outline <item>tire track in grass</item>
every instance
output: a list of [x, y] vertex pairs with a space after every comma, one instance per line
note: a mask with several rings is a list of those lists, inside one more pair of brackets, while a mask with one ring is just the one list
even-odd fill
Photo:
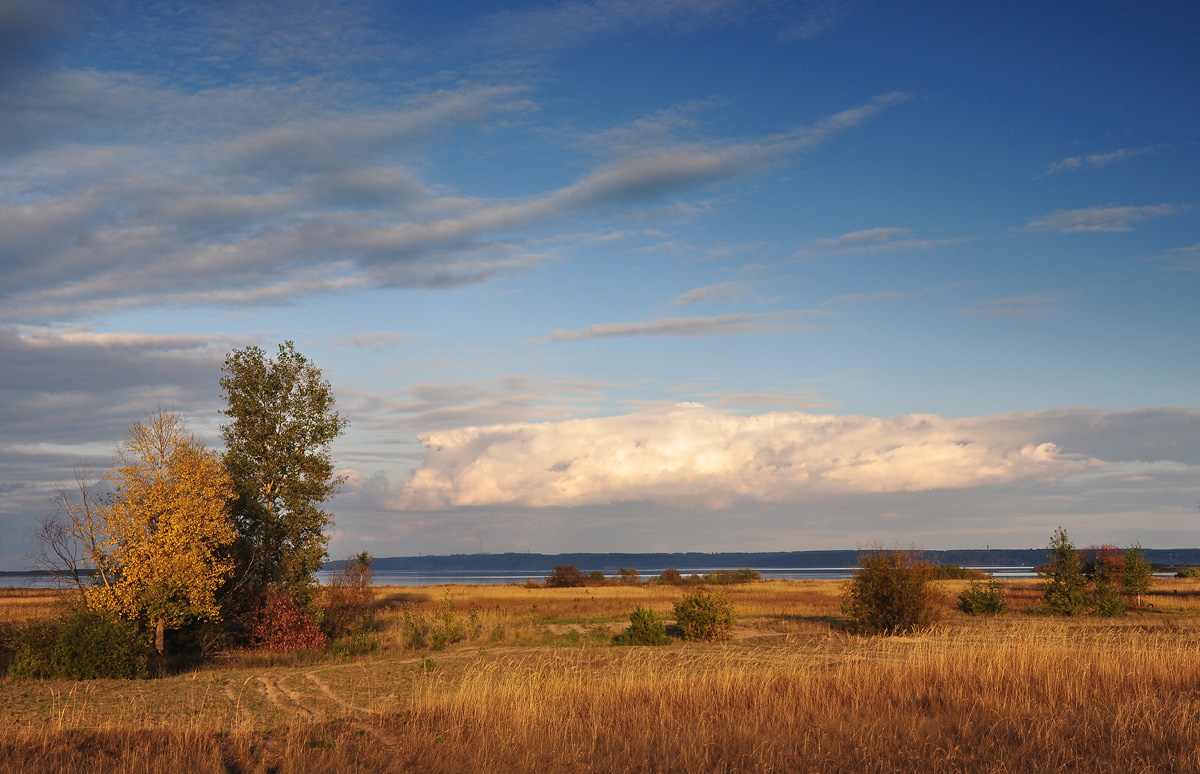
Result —
[[[302, 706], [295, 695], [283, 688], [279, 679], [272, 680], [266, 675], [259, 675], [255, 678], [261, 686], [269, 702], [283, 713], [299, 713], [311, 718], [311, 713]], [[280, 699], [281, 693], [290, 700], [292, 704], [286, 704]]]
[[369, 715], [373, 713], [369, 709], [350, 703], [335, 694], [326, 683], [317, 676], [315, 672], [307, 672], [305, 678], [311, 682], [324, 694], [331, 700], [337, 704], [347, 709]]

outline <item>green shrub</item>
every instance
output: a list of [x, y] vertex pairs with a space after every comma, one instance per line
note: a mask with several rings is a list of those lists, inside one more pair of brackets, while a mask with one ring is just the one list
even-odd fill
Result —
[[593, 570], [587, 575], [589, 585], [603, 585], [606, 581], [606, 576], [602, 570]]
[[1086, 590], [1087, 578], [1083, 575], [1079, 557], [1065, 530], [1060, 527], [1056, 531], [1049, 545], [1050, 561], [1041, 571], [1050, 581], [1043, 591], [1043, 609], [1047, 612], [1056, 615], [1074, 615], [1084, 611], [1087, 605]]
[[1150, 591], [1153, 577], [1153, 569], [1150, 563], [1146, 560], [1144, 550], [1139, 543], [1135, 543], [1125, 550], [1123, 571], [1121, 579], [1122, 590], [1133, 602], [1136, 607], [1141, 607], [1142, 596]]
[[640, 584], [641, 578], [639, 571], [634, 568], [619, 568], [617, 574], [617, 579], [620, 584]]
[[932, 566], [918, 559], [913, 551], [876, 549], [859, 555], [859, 571], [846, 584], [843, 591], [842, 609], [851, 619], [852, 628], [859, 633], [892, 635], [904, 633], [930, 625], [936, 617], [936, 593], [931, 584]]
[[1094, 588], [1092, 594], [1092, 602], [1096, 614], [1107, 617], [1113, 617], [1122, 615], [1127, 611], [1121, 596], [1119, 584], [1124, 570], [1124, 563], [1100, 561], [1093, 570], [1093, 578]]
[[994, 577], [985, 585], [978, 580], [972, 580], [967, 589], [959, 594], [959, 606], [962, 611], [970, 615], [985, 615], [992, 616], [1004, 613], [1008, 610], [1004, 590]]
[[664, 623], [652, 610], [638, 606], [630, 613], [630, 626], [614, 637], [614, 643], [621, 645], [645, 645], [652, 646], [669, 644], [671, 639], [666, 632]]
[[1176, 572], [1176, 578], [1200, 578], [1200, 567], [1186, 567]]
[[150, 650], [148, 637], [138, 630], [137, 626], [108, 612], [90, 611], [78, 606], [56, 620], [30, 622], [20, 629], [15, 636], [14, 651], [8, 670], [12, 676], [32, 678], [102, 679], [131, 679], [147, 677]]
[[678, 625], [682, 630], [684, 638], [691, 640], [708, 641], [726, 640], [731, 638], [734, 623], [733, 606], [731, 601], [720, 591], [701, 588], [686, 594], [674, 607], [674, 614]]

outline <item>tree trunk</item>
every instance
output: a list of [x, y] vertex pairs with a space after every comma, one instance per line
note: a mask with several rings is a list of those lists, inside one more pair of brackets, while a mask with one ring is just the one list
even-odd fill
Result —
[[161, 618], [158, 618], [155, 625], [155, 648], [159, 655], [163, 655], [164, 651], [165, 619]]

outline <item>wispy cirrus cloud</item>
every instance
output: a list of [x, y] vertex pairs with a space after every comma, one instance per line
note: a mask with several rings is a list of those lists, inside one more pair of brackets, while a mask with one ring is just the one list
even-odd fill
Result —
[[823, 313], [811, 310], [766, 313], [744, 313], [702, 317], [679, 317], [648, 321], [598, 324], [579, 330], [557, 330], [542, 339], [535, 339], [533, 343], [576, 341], [596, 339], [647, 337], [703, 337], [744, 335], [754, 333], [785, 332], [799, 333], [811, 330], [812, 325], [800, 324], [798, 320], [818, 316]]
[[731, 281], [692, 289], [675, 297], [671, 303], [678, 305], [689, 305], [698, 303], [713, 304], [734, 302], [745, 298], [752, 290], [751, 283]]
[[1069, 210], [1058, 210], [1043, 216], [1030, 219], [1020, 231], [1030, 234], [1052, 233], [1131, 232], [1136, 224], [1152, 219], [1174, 215], [1185, 208], [1165, 203], [1151, 206], [1101, 206]]
[[847, 233], [835, 238], [816, 239], [805, 244], [793, 256], [804, 258], [823, 254], [838, 255], [851, 255], [890, 252], [906, 252], [927, 250], [968, 241], [962, 238], [946, 239], [918, 239], [911, 229], [889, 227], [863, 230]]
[[[468, 88], [415, 100], [412, 109], [358, 121], [363, 115], [344, 115], [264, 127], [185, 147], [111, 148], [106, 152], [46, 153], [10, 161], [0, 182], [2, 318], [48, 322], [145, 305], [285, 303], [293, 297], [364, 287], [459, 287], [522, 271], [554, 257], [554, 252], [532, 252], [522, 245], [526, 232], [570, 215], [600, 217], [612, 211], [629, 211], [781, 163], [834, 137], [907, 98], [899, 93], [884, 95], [806, 126], [757, 139], [673, 146], [603, 165], [566, 186], [535, 196], [496, 200], [450, 195], [401, 165], [379, 163], [379, 153], [447, 122], [471, 121], [499, 110], [522, 110], [513, 90]], [[49, 163], [56, 163], [65, 187], [39, 189]], [[108, 174], [76, 174], [70, 164], [91, 169], [102, 164]]]
[[1113, 163], [1125, 161], [1132, 158], [1152, 153], [1158, 150], [1163, 146], [1148, 146], [1137, 148], [1125, 148], [1110, 152], [1096, 153], [1070, 157], [1048, 165], [1043, 175], [1048, 176], [1066, 172], [1100, 168]]
[[957, 315], [992, 319], [1024, 318], [1047, 315], [1058, 310], [1061, 304], [1069, 298], [1066, 294], [1050, 292], [1048, 293], [1033, 293], [1020, 296], [1002, 298], [983, 302], [971, 308], [957, 311]]

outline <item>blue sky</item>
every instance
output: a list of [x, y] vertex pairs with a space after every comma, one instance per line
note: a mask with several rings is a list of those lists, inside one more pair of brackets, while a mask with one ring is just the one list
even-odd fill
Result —
[[897, 4], [700, 0], [495, 3], [0, 2], [0, 565], [21, 566], [32, 523], [79, 464], [106, 465], [125, 425], [158, 408], [179, 410], [212, 445], [218, 444], [220, 363], [231, 348], [290, 340], [323, 369], [352, 428], [334, 450], [348, 483], [334, 502], [331, 552], [383, 555], [487, 551], [775, 550], [854, 547], [876, 540], [934, 547], [1042, 546], [1060, 524], [1078, 541], [1200, 546], [1200, 371], [1195, 340], [1200, 329], [1200, 58], [1193, 43], [1200, 16], [1195, 4]]

